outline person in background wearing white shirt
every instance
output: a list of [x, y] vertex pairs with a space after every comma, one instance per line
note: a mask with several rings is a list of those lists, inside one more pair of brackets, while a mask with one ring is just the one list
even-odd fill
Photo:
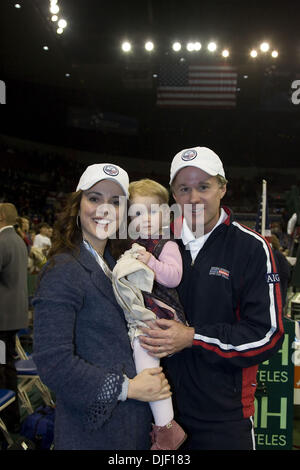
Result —
[[43, 254], [46, 255], [51, 247], [51, 240], [49, 237], [49, 233], [51, 229], [51, 227], [46, 223], [42, 223], [39, 228], [39, 234], [36, 235], [34, 241], [33, 246], [42, 250]]

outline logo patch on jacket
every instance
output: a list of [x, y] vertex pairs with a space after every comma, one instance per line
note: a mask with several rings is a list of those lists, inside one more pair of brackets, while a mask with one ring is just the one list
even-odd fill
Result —
[[280, 277], [278, 273], [267, 273], [266, 275], [266, 279], [267, 283], [276, 283], [280, 282]]
[[224, 268], [216, 267], [211, 267], [209, 272], [209, 276], [210, 275], [220, 276], [226, 279], [229, 279], [230, 272]]

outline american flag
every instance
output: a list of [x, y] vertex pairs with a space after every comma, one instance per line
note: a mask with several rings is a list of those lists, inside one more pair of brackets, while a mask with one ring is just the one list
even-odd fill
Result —
[[226, 65], [206, 65], [188, 64], [184, 62], [178, 63], [167, 63], [160, 65], [159, 82], [157, 90], [157, 105], [161, 107], [187, 107], [210, 108], [232, 108], [236, 106], [237, 71], [234, 66]]
[[221, 276], [227, 279], [229, 279], [230, 272], [227, 270], [223, 268], [217, 267], [211, 267], [210, 270], [209, 275], [212, 275]]

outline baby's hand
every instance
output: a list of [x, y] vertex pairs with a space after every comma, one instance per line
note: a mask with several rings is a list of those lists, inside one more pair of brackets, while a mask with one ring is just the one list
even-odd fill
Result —
[[151, 253], [145, 250], [138, 250], [137, 253], [137, 259], [145, 264], [147, 264], [151, 256]]

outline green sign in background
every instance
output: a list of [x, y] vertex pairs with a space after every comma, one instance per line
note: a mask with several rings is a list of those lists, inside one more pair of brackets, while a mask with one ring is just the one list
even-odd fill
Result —
[[281, 348], [270, 360], [260, 364], [257, 375], [257, 388], [255, 402], [255, 415], [254, 420], [256, 447], [259, 450], [291, 450], [293, 443], [294, 377], [293, 349], [292, 347], [295, 337], [295, 322], [284, 317], [284, 326], [285, 334], [283, 343]]

